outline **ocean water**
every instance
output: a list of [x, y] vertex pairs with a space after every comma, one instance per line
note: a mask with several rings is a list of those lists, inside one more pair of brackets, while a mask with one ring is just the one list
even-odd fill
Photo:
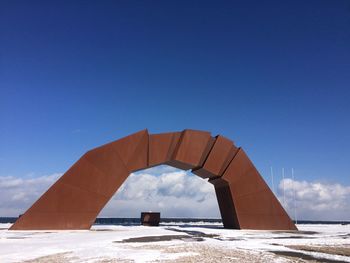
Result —
[[[196, 224], [216, 224], [214, 225], [222, 224], [222, 219], [194, 218], [161, 218], [160, 224], [181, 224], [185, 225]], [[126, 225], [124, 226], [139, 225], [141, 224], [140, 218], [97, 218], [95, 222], [96, 225]], [[298, 220], [297, 224], [341, 224], [346, 225], [350, 224], [350, 221], [316, 221], [302, 220]], [[17, 217], [0, 217], [0, 223], [14, 223], [17, 219]]]
[[[134, 225], [138, 225], [142, 224], [140, 218], [97, 218], [95, 222], [96, 225], [128, 225], [126, 226]], [[169, 224], [174, 223], [178, 224], [181, 223], [185, 224], [196, 223], [219, 224], [221, 224], [223, 220], [219, 219], [211, 219], [189, 218], [161, 218], [160, 223]], [[17, 217], [0, 217], [0, 223], [14, 223], [17, 219]]]

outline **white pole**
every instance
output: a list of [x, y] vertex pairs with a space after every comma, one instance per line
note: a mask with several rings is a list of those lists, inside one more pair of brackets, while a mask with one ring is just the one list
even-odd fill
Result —
[[274, 184], [273, 172], [273, 168], [271, 165], [270, 169], [271, 167], [271, 175], [272, 187], [272, 191], [275, 195]]
[[296, 192], [295, 188], [294, 177], [294, 170], [292, 167], [292, 176], [293, 186], [293, 190], [294, 206], [294, 219], [297, 225], [297, 214], [296, 201], [296, 197], [295, 192]]
[[286, 205], [285, 202], [285, 184], [284, 179], [285, 177], [284, 172], [284, 168], [282, 168], [282, 176], [283, 190], [283, 205], [285, 206]]

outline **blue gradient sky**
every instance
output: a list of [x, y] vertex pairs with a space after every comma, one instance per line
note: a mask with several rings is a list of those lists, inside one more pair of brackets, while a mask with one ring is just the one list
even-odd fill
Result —
[[146, 128], [152, 133], [180, 130], [187, 128], [206, 130], [229, 137], [245, 150], [268, 181], [271, 164], [279, 174], [281, 167], [285, 167], [288, 177], [293, 166], [298, 180], [335, 182], [350, 185], [350, 1], [310, 1], [144, 1], [0, 1], [0, 176], [12, 176], [25, 177], [64, 172], [88, 149]]

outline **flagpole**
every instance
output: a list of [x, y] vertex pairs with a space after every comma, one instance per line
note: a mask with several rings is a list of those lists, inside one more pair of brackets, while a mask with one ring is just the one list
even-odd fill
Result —
[[294, 219], [297, 225], [297, 218], [296, 203], [295, 187], [294, 176], [294, 170], [292, 167], [292, 176], [293, 186], [293, 190], [294, 206]]
[[285, 199], [285, 184], [284, 180], [285, 176], [284, 172], [284, 168], [282, 168], [282, 176], [283, 190], [283, 205], [286, 206]]

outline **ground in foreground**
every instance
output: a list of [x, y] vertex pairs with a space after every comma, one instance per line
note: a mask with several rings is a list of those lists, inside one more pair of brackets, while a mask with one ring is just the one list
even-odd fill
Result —
[[8, 231], [9, 224], [0, 224], [0, 262], [117, 262], [297, 262], [350, 262], [350, 225], [298, 225], [299, 232], [273, 231], [232, 230], [223, 229], [221, 224], [196, 223], [192, 224], [168, 223], [157, 227], [96, 225], [89, 231]]

